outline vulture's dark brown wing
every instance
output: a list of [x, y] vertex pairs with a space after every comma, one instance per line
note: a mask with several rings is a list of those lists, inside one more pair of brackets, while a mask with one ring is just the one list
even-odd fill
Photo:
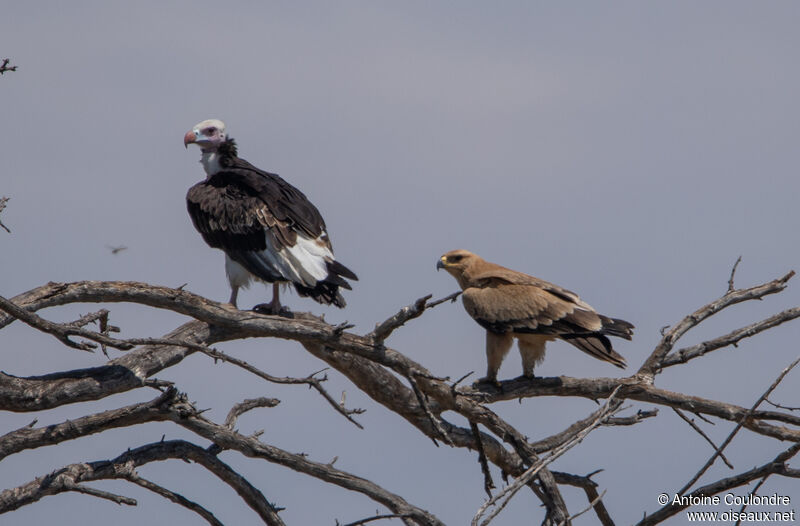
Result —
[[343, 306], [344, 302], [337, 287], [349, 288], [349, 284], [342, 278], [357, 279], [354, 273], [341, 264], [335, 261], [323, 218], [317, 209], [304, 194], [277, 175], [262, 171], [241, 159], [229, 156], [220, 160], [221, 170], [190, 189], [187, 194], [187, 207], [194, 225], [209, 245], [223, 250], [234, 260], [260, 279], [270, 282], [281, 281], [292, 282], [301, 295], [310, 296], [321, 302]]

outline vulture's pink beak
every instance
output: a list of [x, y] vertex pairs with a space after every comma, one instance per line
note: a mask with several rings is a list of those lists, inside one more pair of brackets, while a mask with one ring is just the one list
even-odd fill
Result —
[[188, 148], [188, 144], [195, 143], [197, 138], [195, 133], [194, 131], [190, 131], [185, 134], [184, 138], [184, 142], [185, 148]]

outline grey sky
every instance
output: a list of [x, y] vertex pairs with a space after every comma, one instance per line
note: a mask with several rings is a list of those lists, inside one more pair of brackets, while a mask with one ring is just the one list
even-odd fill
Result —
[[[182, 135], [195, 123], [209, 117], [224, 119], [244, 158], [291, 181], [309, 196], [326, 218], [337, 257], [360, 276], [341, 312], [287, 294], [289, 305], [355, 323], [361, 333], [423, 294], [443, 296], [457, 289], [454, 279], [433, 269], [439, 254], [458, 247], [573, 289], [600, 311], [635, 323], [635, 340], [617, 348], [637, 368], [659, 338], [658, 330], [723, 293], [732, 263], [742, 254], [736, 284], [747, 287], [800, 266], [797, 238], [800, 6], [797, 2], [502, 2], [6, 2], [0, 6], [0, 58], [9, 57], [19, 69], [0, 78], [0, 195], [12, 197], [1, 218], [14, 234], [0, 233], [0, 294], [9, 297], [52, 280], [117, 279], [180, 286], [221, 302], [229, 298], [221, 252], [210, 250], [191, 226], [184, 204], [185, 190], [203, 177], [197, 149], [183, 150]], [[366, 408], [360, 432], [307, 389], [265, 385], [227, 366], [197, 356], [164, 373], [217, 419], [244, 397], [273, 396], [284, 400], [278, 408], [253, 412], [241, 420], [242, 431], [265, 429], [264, 441], [328, 462], [379, 483], [452, 524], [466, 524], [483, 500], [481, 473], [473, 453], [439, 448], [333, 373], [328, 386], [334, 394], [346, 389], [348, 405]], [[658, 418], [628, 429], [600, 429], [556, 464], [556, 469], [584, 474], [605, 467], [596, 480], [609, 491], [604, 500], [622, 525], [656, 508], [656, 495], [679, 489], [708, 457], [710, 450], [678, 417], [663, 409]], [[791, 324], [659, 377], [659, 386], [749, 406], [797, 354], [797, 328]], [[390, 344], [444, 377], [484, 369], [483, 332], [457, 304], [441, 306], [392, 336]], [[371, 515], [373, 502], [274, 466], [223, 454], [279, 506], [288, 524], [333, 524]], [[103, 484], [141, 500], [139, 508], [126, 509], [85, 496], [55, 496], [5, 517], [3, 524], [37, 524], [55, 516], [67, 524], [141, 524], [195, 523], [191, 513], [127, 485]], [[14, 456], [2, 462], [0, 488], [15, 486], [70, 462], [104, 459], [156, 439], [187, 436], [172, 425], [147, 425]], [[19, 376], [98, 365], [103, 357], [71, 351], [17, 323], [2, 331], [2, 370]], [[207, 505], [225, 524], [253, 524], [257, 519], [229, 490], [195, 467], [173, 462], [141, 471]], [[596, 409], [591, 400], [537, 399], [495, 407], [532, 438], [544, 437]], [[276, 375], [302, 376], [323, 367], [296, 345], [275, 341], [247, 341], [223, 347]], [[733, 309], [686, 339], [693, 343], [798, 304], [797, 283], [779, 297]], [[579, 376], [616, 376], [619, 371], [559, 342], [536, 374]], [[181, 317], [115, 304], [111, 320], [128, 336], [158, 336], [182, 322]], [[740, 437], [729, 448], [738, 470], [765, 462], [779, 444]], [[540, 512], [532, 499], [522, 495], [493, 524], [512, 525]], [[800, 496], [799, 483], [770, 478], [762, 492]], [[789, 377], [773, 398], [797, 405], [797, 375]], [[239, 296], [242, 307], [268, 300], [270, 291], [257, 285]], [[48, 413], [39, 423], [54, 423], [86, 412], [85, 407], [69, 407]], [[28, 423], [32, 415], [3, 415], [1, 433]], [[149, 393], [128, 393], [93, 408], [144, 400]], [[520, 374], [518, 354], [513, 350], [499, 377]], [[63, 321], [92, 307], [44, 312]], [[586, 505], [583, 496], [565, 491], [573, 512]], [[720, 442], [731, 428], [722, 423], [708, 432]], [[106, 245], [124, 245], [130, 249], [112, 257]], [[725, 467], [713, 470], [706, 480], [730, 473]]]

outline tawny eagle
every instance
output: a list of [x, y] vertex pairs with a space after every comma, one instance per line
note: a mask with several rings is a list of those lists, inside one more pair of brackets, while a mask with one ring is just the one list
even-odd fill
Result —
[[631, 340], [634, 326], [626, 321], [601, 315], [571, 291], [529, 275], [489, 262], [466, 250], [455, 250], [442, 255], [437, 264], [437, 269], [444, 269], [455, 278], [463, 291], [462, 300], [466, 310], [486, 331], [487, 376], [478, 381], [497, 383], [497, 374], [501, 364], [516, 337], [522, 359], [523, 374], [532, 379], [534, 366], [543, 361], [546, 343], [557, 338], [564, 340], [590, 355], [621, 368], [626, 366], [625, 359], [614, 350], [607, 336], [614, 336]]

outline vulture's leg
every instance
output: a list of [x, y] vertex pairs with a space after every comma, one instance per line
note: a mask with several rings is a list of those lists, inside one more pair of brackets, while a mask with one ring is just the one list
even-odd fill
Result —
[[235, 286], [231, 285], [232, 290], [229, 302], [231, 304], [236, 308], [238, 308], [237, 305], [237, 299], [239, 287]]
[[271, 303], [264, 303], [257, 305], [252, 309], [255, 311], [264, 314], [275, 315], [292, 318], [293, 316], [290, 310], [286, 307], [281, 306], [279, 297], [280, 289], [280, 283], [274, 281], [273, 286], [273, 297]]

